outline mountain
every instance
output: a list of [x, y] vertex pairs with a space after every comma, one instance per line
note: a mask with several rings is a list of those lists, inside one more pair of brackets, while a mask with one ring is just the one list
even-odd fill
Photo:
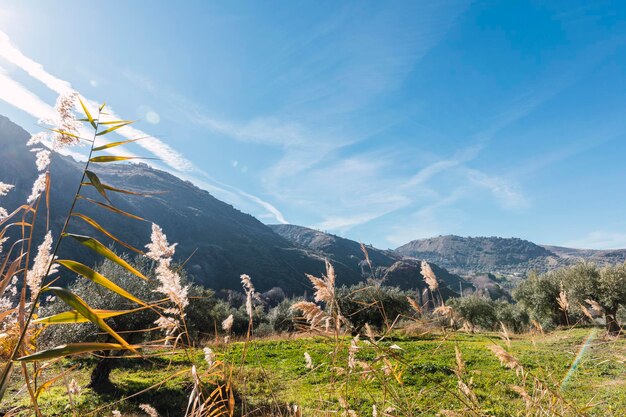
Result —
[[424, 259], [437, 264], [455, 273], [468, 276], [490, 273], [521, 277], [531, 270], [543, 272], [559, 267], [571, 265], [582, 260], [595, 262], [601, 265], [626, 261], [626, 250], [603, 251], [597, 250], [585, 250], [543, 245], [539, 245], [529, 241], [516, 238], [486, 237], [463, 237], [452, 235], [448, 235], [412, 241], [395, 249], [396, 253], [402, 256]]
[[[323, 256], [332, 261], [334, 265], [341, 265], [359, 272], [363, 275], [371, 274], [360, 243], [331, 234], [296, 225], [268, 225], [272, 230], [304, 250], [310, 250]], [[365, 246], [371, 262], [375, 277], [382, 279], [386, 285], [397, 286], [404, 289], [418, 288], [422, 290], [425, 286], [420, 270], [421, 266], [419, 260], [406, 258], [392, 251], [378, 249], [371, 246]], [[444, 283], [447, 288], [442, 288], [442, 294], [445, 298], [459, 292], [460, 287], [468, 288], [472, 285], [459, 276], [451, 273], [435, 264], [431, 264], [433, 271], [440, 281]]]
[[[178, 242], [176, 260], [182, 262], [193, 254], [185, 267], [194, 280], [214, 289], [241, 289], [239, 274], [248, 273], [259, 291], [279, 286], [289, 293], [301, 294], [311, 287], [304, 273], [321, 274], [324, 269], [323, 257], [297, 247], [254, 218], [217, 199], [207, 192], [166, 172], [154, 169], [145, 164], [116, 163], [97, 166], [92, 163], [93, 169], [103, 182], [115, 187], [154, 194], [143, 196], [109, 193], [114, 206], [149, 220], [144, 222], [116, 214], [83, 201], [77, 202], [77, 210], [94, 219], [116, 236], [137, 248], [143, 248], [150, 238], [151, 221], [159, 224], [167, 235], [170, 242]], [[13, 210], [25, 201], [37, 176], [33, 153], [29, 152], [25, 144], [30, 137], [28, 133], [5, 117], [0, 116], [0, 180], [17, 186], [6, 196], [0, 198], [0, 206]], [[51, 167], [51, 229], [58, 235], [79, 182], [83, 165], [68, 157], [54, 154]], [[77, 256], [91, 264], [96, 261], [90, 251], [65, 240], [59, 253], [62, 257]], [[112, 242], [75, 217], [70, 226], [70, 232], [93, 235], [106, 244]], [[351, 269], [338, 266], [339, 282], [350, 284], [360, 281], [362, 277]], [[103, 200], [88, 186], [86, 192], [91, 198]], [[38, 227], [36, 242], [40, 242], [43, 231]], [[45, 222], [40, 217], [39, 226]]]

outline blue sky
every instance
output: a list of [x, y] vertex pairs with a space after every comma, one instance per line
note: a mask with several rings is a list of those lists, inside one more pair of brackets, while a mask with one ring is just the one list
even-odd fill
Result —
[[67, 2], [28, 1], [0, 2], [0, 111], [33, 133], [39, 130], [36, 120], [48, 114], [58, 92], [72, 87], [90, 100], [107, 102], [121, 117], [142, 119], [133, 134], [149, 134], [152, 138], [128, 150], [135, 154], [162, 158], [158, 166], [193, 182], [220, 198], [268, 223], [286, 222], [318, 228], [384, 248], [439, 234], [521, 237], [540, 243], [596, 248], [626, 248], [626, 6], [617, 2], [417, 2], [243, 2], [162, 2], [149, 1]]

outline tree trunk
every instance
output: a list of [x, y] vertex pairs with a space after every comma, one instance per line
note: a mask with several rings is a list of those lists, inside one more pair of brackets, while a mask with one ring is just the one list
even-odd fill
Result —
[[108, 357], [110, 352], [105, 351], [103, 356], [96, 365], [92, 371], [90, 384], [88, 386], [98, 393], [103, 393], [112, 391], [114, 387], [110, 380], [110, 376], [112, 369], [112, 360]]
[[617, 307], [613, 309], [605, 309], [605, 319], [607, 332], [611, 335], [617, 335], [621, 332], [621, 328], [619, 324], [616, 319]]

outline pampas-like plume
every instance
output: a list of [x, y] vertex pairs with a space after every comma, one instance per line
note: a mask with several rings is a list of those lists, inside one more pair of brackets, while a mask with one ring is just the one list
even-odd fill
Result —
[[503, 339], [504, 339], [506, 343], [509, 348], [511, 347], [511, 343], [509, 331], [508, 330], [504, 323], [501, 320], [500, 322], [501, 330], [500, 334]]
[[304, 352], [305, 366], [308, 369], [313, 369], [313, 362], [311, 357], [309, 353], [308, 352]]
[[179, 321], [171, 317], [162, 316], [153, 322], [162, 330], [166, 332], [166, 336], [170, 336], [174, 334], [177, 330], [179, 326]]
[[255, 294], [255, 289], [251, 280], [250, 276], [246, 274], [242, 274], [240, 277], [242, 285], [246, 294], [246, 310], [248, 314], [250, 319], [252, 319], [253, 313], [253, 298]]
[[[52, 236], [50, 231], [48, 231], [44, 238], [43, 242], [38, 246], [38, 252], [33, 261], [32, 269], [28, 271], [27, 278], [27, 285], [31, 293], [31, 300], [34, 300], [38, 296], [42, 281], [45, 276], [49, 266], [52, 261], [51, 249], [52, 247]], [[57, 266], [53, 264], [49, 271], [48, 276], [57, 272]]]
[[33, 203], [46, 188], [47, 177], [47, 173], [44, 172], [39, 175], [35, 181], [32, 188], [31, 193], [27, 200], [27, 203]]
[[366, 247], [362, 242], [360, 245], [361, 250], [363, 253], [365, 257], [365, 259], [369, 267], [370, 271], [372, 271], [372, 264]]
[[231, 332], [230, 331], [232, 328], [234, 322], [234, 318], [232, 314], [230, 314], [222, 323], [222, 329], [227, 332]]
[[210, 369], [215, 363], [215, 355], [212, 349], [208, 347], [203, 348], [204, 358]]
[[439, 285], [438, 281], [431, 267], [427, 261], [423, 260], [421, 263], [421, 273], [425, 282], [428, 286], [431, 291], [435, 291], [438, 289]]
[[38, 171], [45, 171], [48, 167], [50, 164], [50, 158], [51, 152], [45, 149], [41, 149], [37, 151], [36, 156], [36, 164]]
[[582, 312], [589, 320], [593, 322], [594, 320], [594, 318], [592, 314], [586, 307], [579, 303], [578, 304]]
[[569, 303], [566, 292], [565, 291], [563, 287], [563, 284], [561, 282], [561, 287], [557, 301], [558, 304], [560, 309], [565, 313], [567, 313], [569, 309]]
[[1, 182], [0, 183], [0, 196], [6, 196], [10, 190], [11, 191], [14, 187], [14, 185], [9, 184]]
[[322, 302], [331, 303], [334, 298], [335, 290], [335, 274], [334, 269], [331, 263], [326, 260], [325, 262], [326, 268], [326, 274], [321, 279], [312, 275], [307, 274], [307, 276], [313, 285], [315, 289], [315, 301]]
[[412, 309], [416, 312], [421, 316], [423, 313], [422, 314], [422, 309], [418, 302], [416, 301], [412, 298], [408, 296], [407, 295], [407, 300]]
[[465, 364], [462, 358], [461, 352], [460, 351], [457, 345], [455, 345], [455, 354], [456, 362], [457, 366], [455, 372], [459, 378], [463, 373], [465, 369]]
[[502, 365], [510, 369], [514, 369], [518, 372], [523, 369], [521, 363], [514, 357], [505, 350], [505, 349], [498, 345], [494, 344], [487, 347], [489, 348], [500, 361], [501, 365]]
[[590, 299], [586, 299], [585, 301], [588, 305], [589, 304], [593, 311], [597, 312], [599, 314], [603, 314], [604, 310], [602, 306], [597, 302], [594, 300]]
[[58, 127], [53, 138], [55, 142], [56, 147], [72, 146], [77, 144], [81, 141], [76, 137], [81, 124], [76, 119], [73, 112], [78, 96], [77, 92], [73, 91], [68, 93], [60, 95], [57, 99], [55, 106], [55, 110], [57, 114], [57, 119], [54, 124]]
[[532, 399], [524, 387], [516, 385], [511, 385], [510, 388], [519, 395], [523, 399], [524, 399], [527, 409], [531, 407], [533, 402]]
[[544, 330], [542, 324], [537, 321], [533, 319], [531, 319], [531, 324], [542, 334], [544, 334]]
[[301, 301], [293, 304], [291, 308], [302, 312], [303, 316], [311, 326], [311, 329], [319, 328], [319, 324], [325, 321], [327, 326], [330, 322], [333, 319], [327, 315], [318, 305], [312, 302]]
[[145, 254], [145, 256], [158, 262], [159, 261], [164, 258], [172, 258], [175, 252], [176, 243], [169, 245], [167, 238], [163, 231], [159, 225], [153, 223], [152, 225], [151, 242], [145, 246], [149, 250]]
[[150, 417], [159, 417], [159, 415], [156, 409], [150, 405], [146, 404], [142, 404], [138, 407], [143, 411]]

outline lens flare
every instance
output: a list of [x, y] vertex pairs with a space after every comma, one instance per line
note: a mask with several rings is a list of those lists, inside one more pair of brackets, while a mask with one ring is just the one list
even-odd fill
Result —
[[585, 341], [581, 346], [576, 356], [562, 382], [560, 386], [561, 390], [565, 388], [567, 384], [576, 371], [586, 351], [590, 345], [592, 340], [596, 337], [597, 329], [593, 329], [588, 336]]

